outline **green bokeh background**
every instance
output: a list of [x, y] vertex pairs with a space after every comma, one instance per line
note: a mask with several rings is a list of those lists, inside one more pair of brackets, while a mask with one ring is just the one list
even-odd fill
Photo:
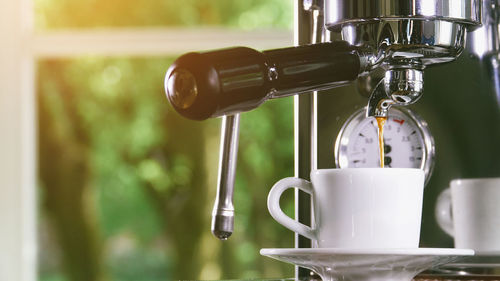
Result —
[[[81, 57], [69, 59], [48, 59], [39, 61], [37, 66], [39, 138], [39, 279], [45, 281], [138, 280], [277, 278], [293, 276], [293, 267], [259, 256], [259, 249], [265, 247], [293, 247], [293, 234], [272, 220], [266, 208], [267, 193], [274, 182], [293, 173], [293, 98], [272, 101], [251, 112], [242, 114], [235, 196], [236, 218], [235, 232], [229, 241], [221, 242], [210, 234], [211, 211], [216, 188], [220, 119], [197, 122], [182, 118], [172, 109], [164, 97], [163, 88], [164, 73], [177, 54], [170, 57]], [[37, 30], [131, 27], [182, 27], [195, 28], [215, 26], [245, 30], [254, 29], [275, 29], [290, 30], [293, 20], [293, 2], [288, 0], [142, 0], [35, 0]], [[292, 194], [287, 194], [282, 203], [288, 214], [293, 214]]]

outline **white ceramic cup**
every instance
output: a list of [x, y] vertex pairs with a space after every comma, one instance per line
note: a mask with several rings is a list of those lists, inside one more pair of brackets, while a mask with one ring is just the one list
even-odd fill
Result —
[[479, 178], [477, 179], [458, 179], [451, 181], [450, 188], [445, 190], [439, 195], [436, 206], [436, 218], [438, 223], [442, 229], [454, 238], [455, 248], [469, 248], [478, 251], [500, 251], [500, 178]]
[[[327, 169], [315, 170], [311, 172], [311, 182], [298, 178], [285, 178], [277, 182], [272, 188], [268, 197], [268, 208], [273, 218], [278, 222], [289, 229], [316, 242], [314, 246], [322, 248], [417, 248], [419, 243], [424, 181], [424, 173], [421, 169], [399, 168], [352, 168], [350, 169]], [[312, 228], [296, 221], [284, 214], [279, 205], [279, 201], [283, 192], [293, 186], [311, 194], [314, 218]]]

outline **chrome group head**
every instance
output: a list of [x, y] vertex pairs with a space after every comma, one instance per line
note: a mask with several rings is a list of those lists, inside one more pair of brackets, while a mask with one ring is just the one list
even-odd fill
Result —
[[423, 90], [423, 71], [426, 66], [453, 61], [461, 54], [465, 47], [466, 31], [475, 28], [481, 24], [481, 0], [410, 0], [406, 1], [384, 0], [377, 1], [367, 0], [330, 0], [325, 2], [325, 26], [332, 31], [340, 32], [343, 40], [363, 50], [365, 57], [365, 69], [369, 71], [379, 67], [383, 68], [386, 72], [385, 76], [373, 91], [369, 103], [367, 116], [385, 116], [389, 107], [393, 105], [407, 105], [415, 102], [421, 97]]

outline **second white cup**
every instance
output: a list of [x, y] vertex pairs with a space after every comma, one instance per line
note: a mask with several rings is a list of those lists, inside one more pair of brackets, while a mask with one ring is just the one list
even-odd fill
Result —
[[[311, 172], [311, 182], [298, 178], [286, 178], [279, 181], [272, 187], [268, 197], [268, 209], [275, 220], [289, 229], [315, 241], [316, 247], [327, 248], [418, 248], [419, 242], [424, 182], [424, 173], [421, 169], [399, 168], [355, 168], [351, 169], [332, 169], [316, 170]], [[294, 187], [299, 188], [311, 195], [314, 212], [314, 220], [312, 228], [294, 220], [283, 213], [279, 205], [280, 197], [285, 190]]]
[[442, 229], [454, 238], [455, 248], [469, 248], [481, 252], [496, 251], [500, 251], [500, 178], [478, 178], [476, 179], [458, 179], [451, 181], [450, 188], [442, 192], [437, 201], [436, 208], [436, 215], [437, 221]]

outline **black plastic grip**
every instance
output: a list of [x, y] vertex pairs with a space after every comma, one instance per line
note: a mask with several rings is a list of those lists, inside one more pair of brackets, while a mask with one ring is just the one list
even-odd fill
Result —
[[240, 47], [200, 53], [189, 53], [178, 58], [168, 70], [165, 80], [165, 88], [169, 101], [180, 114], [191, 119], [200, 120], [247, 111], [257, 107], [267, 99], [296, 94], [317, 89], [331, 88], [342, 82], [355, 80], [360, 72], [360, 60], [355, 48], [344, 42], [332, 42], [319, 44], [272, 50], [261, 52], [245, 47]]
[[278, 71], [278, 78], [273, 84], [273, 88], [277, 91], [279, 96], [285, 96], [308, 91], [330, 88], [347, 81], [352, 81], [356, 79], [360, 72], [360, 58], [355, 48], [343, 41], [338, 42], [326, 43], [274, 50], [264, 52], [269, 63]]

